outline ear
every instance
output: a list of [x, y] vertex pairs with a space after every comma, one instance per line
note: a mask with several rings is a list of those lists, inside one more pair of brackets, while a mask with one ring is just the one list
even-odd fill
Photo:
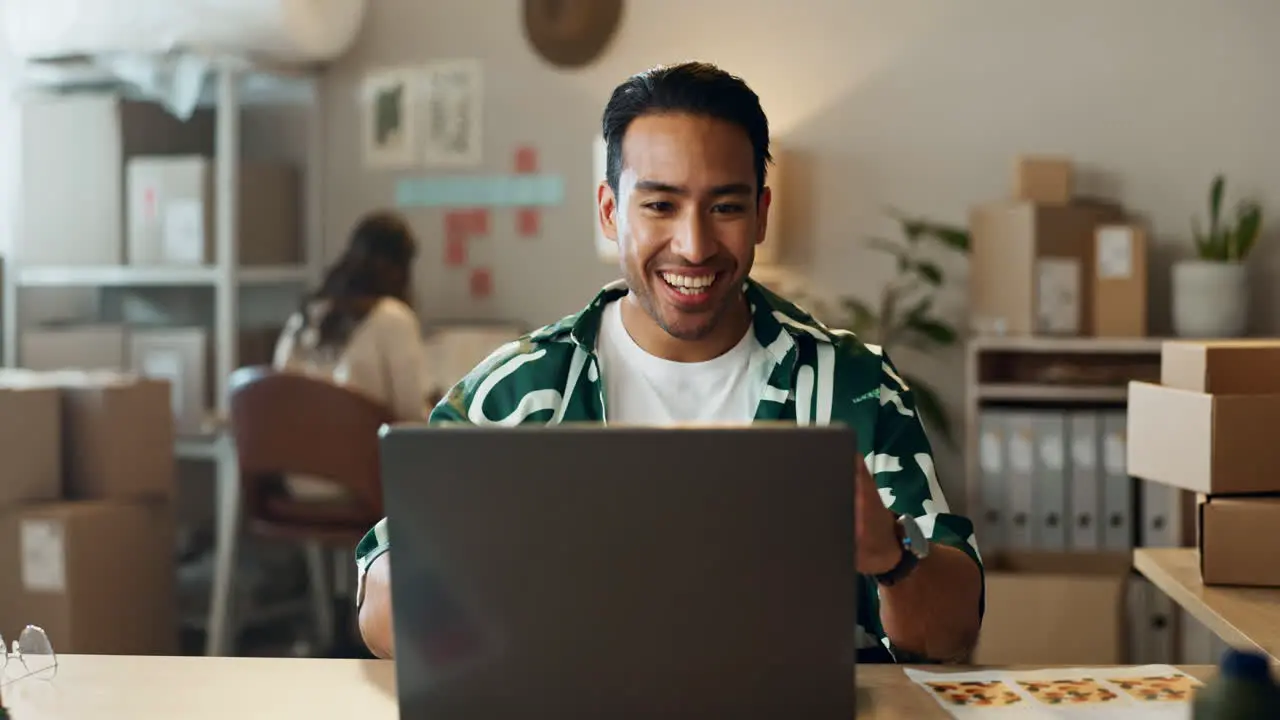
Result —
[[607, 181], [601, 181], [597, 189], [598, 221], [605, 237], [617, 243], [617, 226], [616, 222], [617, 198]]
[[764, 243], [767, 233], [768, 219], [768, 214], [771, 203], [772, 195], [771, 188], [766, 186], [760, 194], [757, 204], [758, 226], [758, 235], [756, 239], [757, 246]]

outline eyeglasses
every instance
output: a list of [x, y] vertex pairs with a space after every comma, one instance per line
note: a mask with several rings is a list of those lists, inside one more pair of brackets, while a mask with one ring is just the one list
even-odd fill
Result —
[[[57, 658], [51, 643], [44, 630], [38, 626], [27, 625], [13, 644], [11, 653], [7, 643], [0, 636], [0, 688], [21, 680], [32, 677], [44, 680], [51, 680], [57, 673]], [[11, 658], [18, 661], [17, 665], [11, 664]]]

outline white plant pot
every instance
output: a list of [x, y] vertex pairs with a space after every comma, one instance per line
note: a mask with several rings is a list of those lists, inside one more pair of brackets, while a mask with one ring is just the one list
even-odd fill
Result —
[[1178, 261], [1172, 268], [1172, 297], [1174, 330], [1177, 336], [1195, 338], [1218, 338], [1241, 337], [1247, 331], [1249, 289], [1244, 264], [1197, 260]]

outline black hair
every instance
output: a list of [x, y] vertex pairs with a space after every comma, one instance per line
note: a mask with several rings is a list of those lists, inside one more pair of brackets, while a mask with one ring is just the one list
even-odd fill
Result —
[[768, 163], [772, 162], [768, 122], [757, 95], [743, 80], [711, 64], [702, 62], [686, 62], [680, 64], [661, 66], [634, 75], [615, 88], [604, 110], [601, 129], [607, 146], [607, 182], [616, 194], [622, 165], [622, 143], [630, 123], [641, 116], [664, 113], [685, 113], [708, 117], [734, 124], [745, 131], [752, 145], [758, 193], [764, 190]]
[[304, 320], [309, 318], [308, 307], [317, 300], [328, 301], [328, 306], [318, 321], [316, 347], [321, 348], [338, 348], [343, 347], [353, 331], [380, 300], [390, 296], [411, 305], [408, 295], [412, 261], [416, 254], [416, 242], [407, 223], [400, 215], [387, 211], [377, 211], [364, 216], [353, 229], [347, 250], [328, 270], [319, 288], [304, 300], [302, 310]]

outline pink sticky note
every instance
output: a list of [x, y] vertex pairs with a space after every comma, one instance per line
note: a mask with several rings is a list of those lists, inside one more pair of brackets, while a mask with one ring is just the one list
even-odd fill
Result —
[[538, 156], [535, 148], [528, 146], [518, 148], [515, 154], [515, 173], [534, 173], [538, 171]]
[[452, 210], [447, 212], [444, 219], [445, 225], [445, 237], [446, 241], [456, 238], [465, 239], [470, 235], [472, 221], [471, 214], [467, 211]]
[[444, 264], [448, 267], [458, 267], [466, 264], [467, 258], [467, 240], [465, 236], [453, 236], [445, 238], [444, 247]]
[[517, 230], [519, 235], [523, 237], [532, 237], [539, 235], [540, 225], [540, 211], [535, 208], [522, 208], [517, 211]]
[[478, 299], [483, 299], [489, 297], [492, 292], [492, 278], [491, 273], [488, 268], [474, 268], [470, 277], [470, 293], [473, 298]]
[[470, 219], [468, 223], [471, 233], [475, 235], [484, 236], [489, 235], [489, 211], [484, 208], [477, 208], [470, 211]]

